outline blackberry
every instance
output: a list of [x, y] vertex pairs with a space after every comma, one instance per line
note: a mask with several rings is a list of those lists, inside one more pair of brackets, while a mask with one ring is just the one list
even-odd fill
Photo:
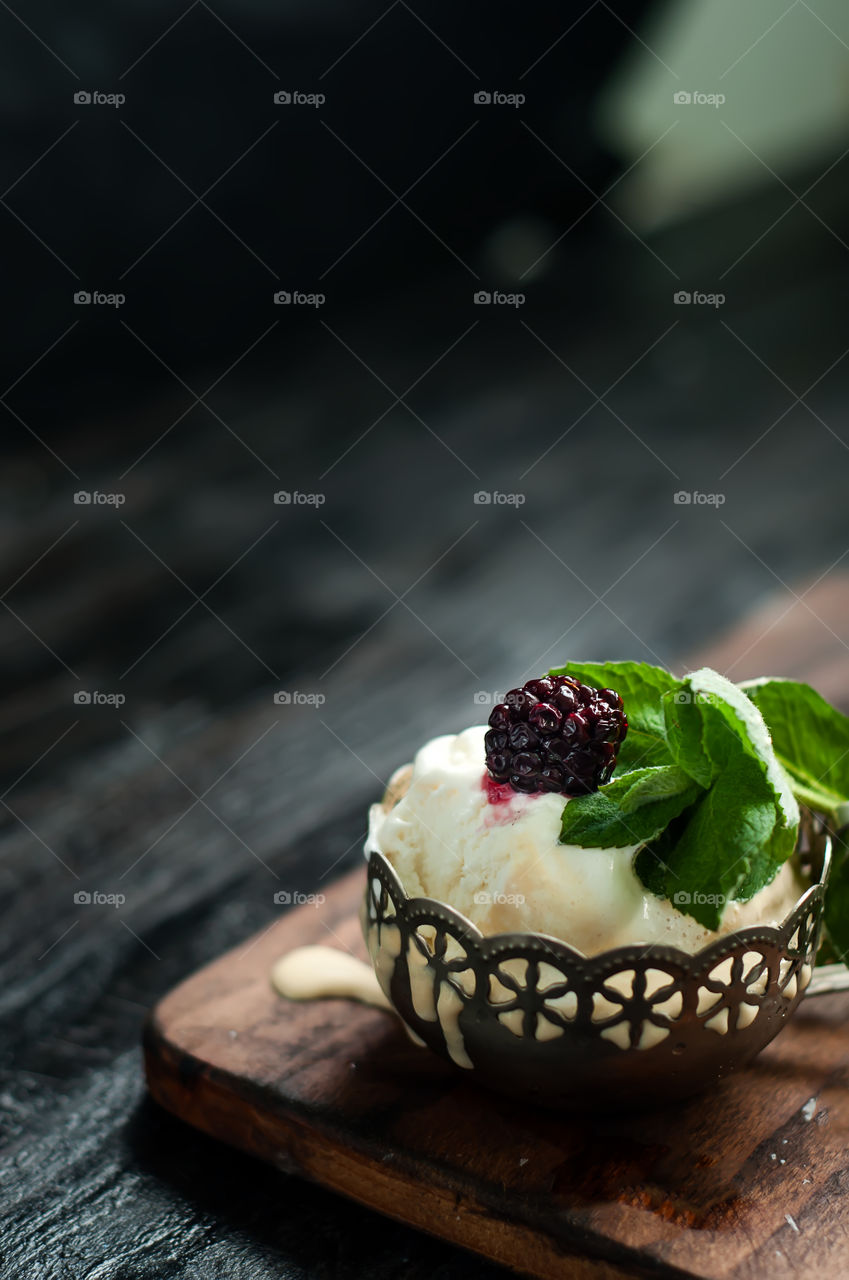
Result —
[[595, 690], [566, 675], [529, 680], [522, 688], [511, 690], [491, 712], [485, 742], [487, 768], [491, 778], [498, 783], [509, 783], [513, 790], [525, 794], [549, 791], [573, 796], [592, 792], [609, 780], [615, 767], [618, 749], [628, 730], [621, 697], [612, 689]]

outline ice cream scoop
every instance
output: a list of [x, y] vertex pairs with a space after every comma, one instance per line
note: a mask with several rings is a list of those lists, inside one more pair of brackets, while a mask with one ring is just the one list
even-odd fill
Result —
[[395, 775], [383, 804], [372, 809], [362, 923], [370, 957], [382, 990], [413, 1035], [488, 1086], [551, 1106], [632, 1105], [698, 1092], [747, 1062], [781, 1030], [806, 992], [846, 983], [846, 971], [814, 974], [830, 860], [829, 837], [805, 813], [797, 853], [770, 885], [746, 903], [727, 903], [719, 932], [712, 933], [665, 901], [644, 892], [631, 866], [636, 849], [583, 850], [558, 844], [559, 816], [568, 798], [546, 794], [505, 796], [483, 777], [480, 761], [481, 728], [427, 743], [411, 766]]
[[541, 793], [522, 794], [493, 782], [483, 766], [486, 728], [478, 725], [459, 734], [436, 737], [420, 749], [413, 764], [396, 777], [391, 803], [372, 806], [367, 850], [381, 853], [395, 870], [408, 897], [428, 897], [450, 904], [485, 934], [524, 931], [552, 934], [588, 956], [618, 945], [664, 943], [692, 952], [747, 925], [778, 925], [792, 909], [805, 887], [794, 865], [788, 861], [773, 881], [748, 901], [725, 903], [720, 930], [712, 931], [642, 885], [632, 865], [640, 843], [620, 848], [586, 848], [560, 843], [561, 818], [568, 796]]

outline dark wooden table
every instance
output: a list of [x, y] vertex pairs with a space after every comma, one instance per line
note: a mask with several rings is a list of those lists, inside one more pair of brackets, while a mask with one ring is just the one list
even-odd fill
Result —
[[[751, 641], [789, 609], [802, 653], [849, 643], [848, 620], [806, 589], [822, 576], [826, 588], [847, 552], [847, 249], [798, 206], [727, 276], [723, 311], [673, 306], [674, 288], [718, 288], [721, 275], [792, 201], [774, 190], [743, 207], [651, 240], [671, 271], [599, 209], [518, 311], [473, 305], [473, 279], [454, 263], [410, 290], [308, 315], [282, 343], [273, 330], [201, 404], [149, 356], [161, 388], [120, 415], [38, 443], [21, 428], [3, 468], [0, 638], [6, 687], [0, 717], [0, 1096], [3, 1278], [14, 1280], [192, 1280], [203, 1277], [482, 1277], [504, 1273], [215, 1144], [161, 1112], [145, 1097], [138, 1040], [146, 1009], [183, 976], [277, 917], [275, 895], [317, 891], [360, 857], [366, 806], [424, 738], [478, 721], [485, 713], [479, 698], [572, 655], [681, 661], [757, 606], [766, 609]], [[816, 190], [817, 215], [839, 229], [845, 222], [837, 171]], [[77, 490], [124, 494], [123, 506], [73, 504]], [[735, 650], [724, 668], [738, 678], [752, 673], [753, 653]], [[723, 505], [674, 503], [679, 490], [723, 495]], [[74, 704], [77, 691], [124, 696], [124, 705]], [[523, 495], [523, 505], [474, 503], [476, 491]], [[196, 391], [224, 374], [227, 361], [186, 378]], [[274, 504], [277, 490], [325, 499], [322, 505]], [[257, 336], [276, 320], [272, 306], [255, 320]]]

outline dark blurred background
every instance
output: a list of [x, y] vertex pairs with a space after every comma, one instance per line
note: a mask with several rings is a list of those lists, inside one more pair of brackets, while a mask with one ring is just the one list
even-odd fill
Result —
[[[404, 289], [439, 272], [445, 289], [499, 274], [487, 244], [513, 219], [536, 219], [555, 235], [591, 205], [587, 187], [600, 190], [616, 172], [616, 161], [591, 133], [589, 114], [594, 89], [630, 36], [626, 28], [600, 6], [586, 16], [576, 49], [532, 65], [563, 33], [559, 14], [536, 12], [517, 23], [510, 5], [440, 12], [437, 31], [405, 5], [224, 4], [214, 7], [199, 0], [182, 10], [171, 5], [125, 5], [117, 25], [107, 4], [41, 14], [52, 55], [22, 24], [6, 23], [3, 77], [7, 125], [4, 164], [11, 274], [7, 287], [23, 303], [12, 340], [3, 354], [3, 376], [11, 380], [76, 320], [80, 326], [57, 347], [41, 392], [53, 389], [54, 432], [126, 406], [128, 392], [170, 386], [119, 322], [156, 338], [157, 355], [183, 371], [219, 372], [273, 321], [279, 330], [264, 356], [273, 369], [292, 362], [292, 346], [310, 341], [302, 317], [273, 311], [274, 290], [323, 291], [333, 312], [397, 304]], [[127, 295], [119, 316], [78, 314], [73, 307], [74, 291], [89, 288]], [[527, 96], [522, 108], [480, 109], [473, 95], [484, 86]], [[573, 178], [524, 132], [531, 125], [577, 169]], [[318, 105], [275, 103], [274, 94], [296, 92], [326, 98]], [[74, 102], [75, 94], [100, 92], [126, 98], [118, 105]], [[620, 18], [633, 24], [646, 5], [619, 5]]]
[[[391, 1274], [470, 1274], [460, 1254], [387, 1225], [370, 1255], [359, 1232], [366, 1215], [290, 1182], [295, 1216], [269, 1212], [282, 1178], [243, 1161], [242, 1190], [224, 1207], [214, 1189], [232, 1158], [145, 1103], [137, 1047], [143, 1010], [188, 971], [272, 920], [280, 883], [308, 890], [359, 857], [364, 806], [423, 738], [483, 719], [493, 694], [574, 655], [682, 663], [752, 610], [751, 642], [727, 653], [727, 675], [752, 675], [750, 651], [780, 616], [793, 612], [805, 647], [849, 646], [845, 615], [821, 594], [842, 579], [846, 552], [849, 16], [835, 0], [709, 5], [594, 2], [578, 6], [244, 3], [0, 5], [4, 342], [0, 351], [3, 699], [0, 708], [0, 887], [11, 904], [1, 964], [0, 1119], [13, 1159], [16, 1211], [7, 1232], [9, 1274], [126, 1276]], [[122, 889], [122, 912], [76, 905], [75, 891]], [[331, 1213], [344, 1245], [330, 1258], [321, 1225]], [[137, 1206], [116, 1222], [109, 1206], [131, 1187]], [[68, 1224], [84, 1199], [86, 1232], [69, 1245]], [[155, 1224], [143, 1248], [135, 1243], [140, 1220]], [[26, 1163], [35, 1132], [41, 1159]]]

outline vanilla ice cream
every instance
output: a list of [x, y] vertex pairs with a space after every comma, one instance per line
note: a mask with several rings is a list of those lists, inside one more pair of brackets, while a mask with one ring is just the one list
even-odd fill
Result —
[[632, 864], [640, 845], [622, 848], [590, 849], [559, 843], [563, 809], [569, 798], [560, 794], [520, 794], [491, 783], [484, 767], [486, 726], [474, 726], [457, 735], [434, 738], [417, 753], [406, 788], [391, 785], [386, 804], [372, 806], [366, 851], [379, 850], [394, 867], [408, 897], [431, 897], [449, 905], [472, 921], [482, 933], [533, 932], [555, 936], [588, 956], [619, 945], [663, 943], [693, 952], [719, 937], [751, 925], [779, 925], [806, 888], [790, 862], [786, 863], [773, 881], [747, 902], [727, 902], [720, 929], [716, 934], [644, 888]]

